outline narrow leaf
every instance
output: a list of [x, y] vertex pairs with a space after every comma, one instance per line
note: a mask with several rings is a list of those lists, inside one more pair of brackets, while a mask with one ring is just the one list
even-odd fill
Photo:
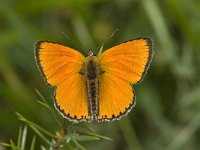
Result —
[[51, 145], [51, 143], [39, 130], [33, 126], [30, 125], [30, 126], [38, 135], [39, 136], [49, 145]]
[[12, 150], [20, 150], [20, 148], [17, 148], [17, 147], [14, 143], [12, 139], [10, 139], [10, 143]]
[[85, 135], [78, 135], [77, 137], [76, 135], [76, 140], [79, 141], [94, 141], [102, 139], [100, 138], [95, 136]]
[[25, 126], [23, 130], [22, 137], [21, 145], [21, 149], [24, 150], [25, 148], [26, 141], [27, 131], [27, 126]]
[[36, 140], [35, 135], [32, 140], [30, 150], [35, 150], [35, 142]]
[[103, 43], [102, 46], [100, 48], [97, 56], [99, 56], [102, 52], [104, 45]]
[[72, 140], [78, 148], [82, 150], [86, 150], [83, 146], [76, 141], [75, 137], [73, 137]]
[[112, 139], [108, 137], [100, 135], [93, 133], [86, 133], [89, 135], [97, 137], [101, 139], [112, 141]]
[[41, 146], [41, 150], [45, 150], [47, 149], [43, 146]]
[[19, 113], [16, 113], [19, 118], [19, 120], [20, 120], [26, 123], [30, 126], [32, 126], [36, 128], [48, 136], [53, 137], [51, 138], [56, 138], [56, 135], [52, 134], [54, 133], [51, 133], [38, 125], [28, 120]]
[[45, 104], [49, 104], [47, 102], [40, 92], [36, 89], [35, 90], [38, 95], [42, 100]]
[[52, 109], [49, 104], [45, 103], [41, 101], [38, 101], [39, 105], [40, 104], [49, 110], [50, 110], [52, 116], [60, 128], [62, 127], [62, 126], [60, 122], [57, 118], [59, 118], [54, 114], [56, 114], [58, 113], [54, 110], [56, 109]]
[[1, 145], [7, 147], [11, 147], [11, 144], [5, 143], [0, 143]]
[[43, 102], [38, 100], [37, 102], [46, 108], [50, 110], [51, 110], [51, 107], [47, 104]]
[[20, 145], [21, 143], [22, 132], [22, 128], [20, 127], [18, 136], [17, 145], [18, 147], [22, 146]]
[[93, 129], [85, 125], [79, 124], [75, 124], [75, 126], [81, 127], [90, 131], [91, 132], [95, 132]]
[[35, 90], [38, 95], [42, 100], [44, 102], [39, 101], [37, 102], [46, 108], [48, 108], [51, 112], [52, 117], [53, 117], [60, 128], [62, 127], [61, 123], [60, 123], [55, 115], [57, 113], [54, 108], [53, 110], [48, 103], [42, 95], [36, 88]]

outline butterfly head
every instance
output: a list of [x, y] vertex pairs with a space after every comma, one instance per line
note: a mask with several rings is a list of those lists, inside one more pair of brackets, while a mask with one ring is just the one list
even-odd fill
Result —
[[94, 56], [94, 53], [90, 50], [88, 54], [88, 56]]

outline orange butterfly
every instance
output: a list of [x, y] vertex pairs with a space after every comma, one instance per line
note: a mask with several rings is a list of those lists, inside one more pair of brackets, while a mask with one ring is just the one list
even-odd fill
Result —
[[92, 52], [89, 52], [89, 56], [85, 57], [79, 52], [71, 48], [54, 42], [46, 41], [38, 41], [35, 45], [35, 58], [39, 68], [48, 84], [56, 88], [54, 98], [55, 96], [55, 107], [64, 117], [74, 122], [87, 121], [87, 122], [94, 121], [110, 121], [118, 119], [127, 114], [133, 108], [136, 103], [135, 94], [132, 85], [141, 81], [144, 77], [150, 64], [153, 55], [152, 42], [149, 38], [142, 38], [138, 39], [132, 40], [110, 48], [98, 56], [94, 56]]

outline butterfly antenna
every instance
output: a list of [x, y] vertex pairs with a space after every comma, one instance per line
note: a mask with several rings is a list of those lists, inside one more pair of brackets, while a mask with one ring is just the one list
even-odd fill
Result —
[[118, 30], [119, 32], [119, 29], [117, 27], [110, 35], [110, 36], [103, 40], [102, 45], [101, 43], [101, 47], [100, 45], [97, 49], [99, 49], [98, 55], [100, 55], [102, 52], [104, 45], [105, 42], [113, 37]]
[[72, 38], [71, 38], [64, 32], [62, 32], [62, 35], [66, 38], [72, 43], [74, 44], [72, 45], [76, 45], [79, 49], [84, 51], [84, 48], [76, 41], [72, 40]]

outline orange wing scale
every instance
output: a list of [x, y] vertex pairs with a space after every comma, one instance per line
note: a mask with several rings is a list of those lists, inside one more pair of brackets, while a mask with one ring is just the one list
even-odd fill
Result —
[[35, 46], [35, 55], [36, 61], [38, 65], [48, 84], [52, 86], [57, 86], [55, 94], [55, 106], [63, 116], [71, 120], [76, 121], [84, 121], [90, 119], [88, 112], [88, 103], [86, 87], [84, 76], [80, 75], [79, 72], [81, 69], [85, 60], [85, 58], [82, 54], [75, 50], [71, 48], [64, 46], [60, 44], [47, 41], [38, 41]]

